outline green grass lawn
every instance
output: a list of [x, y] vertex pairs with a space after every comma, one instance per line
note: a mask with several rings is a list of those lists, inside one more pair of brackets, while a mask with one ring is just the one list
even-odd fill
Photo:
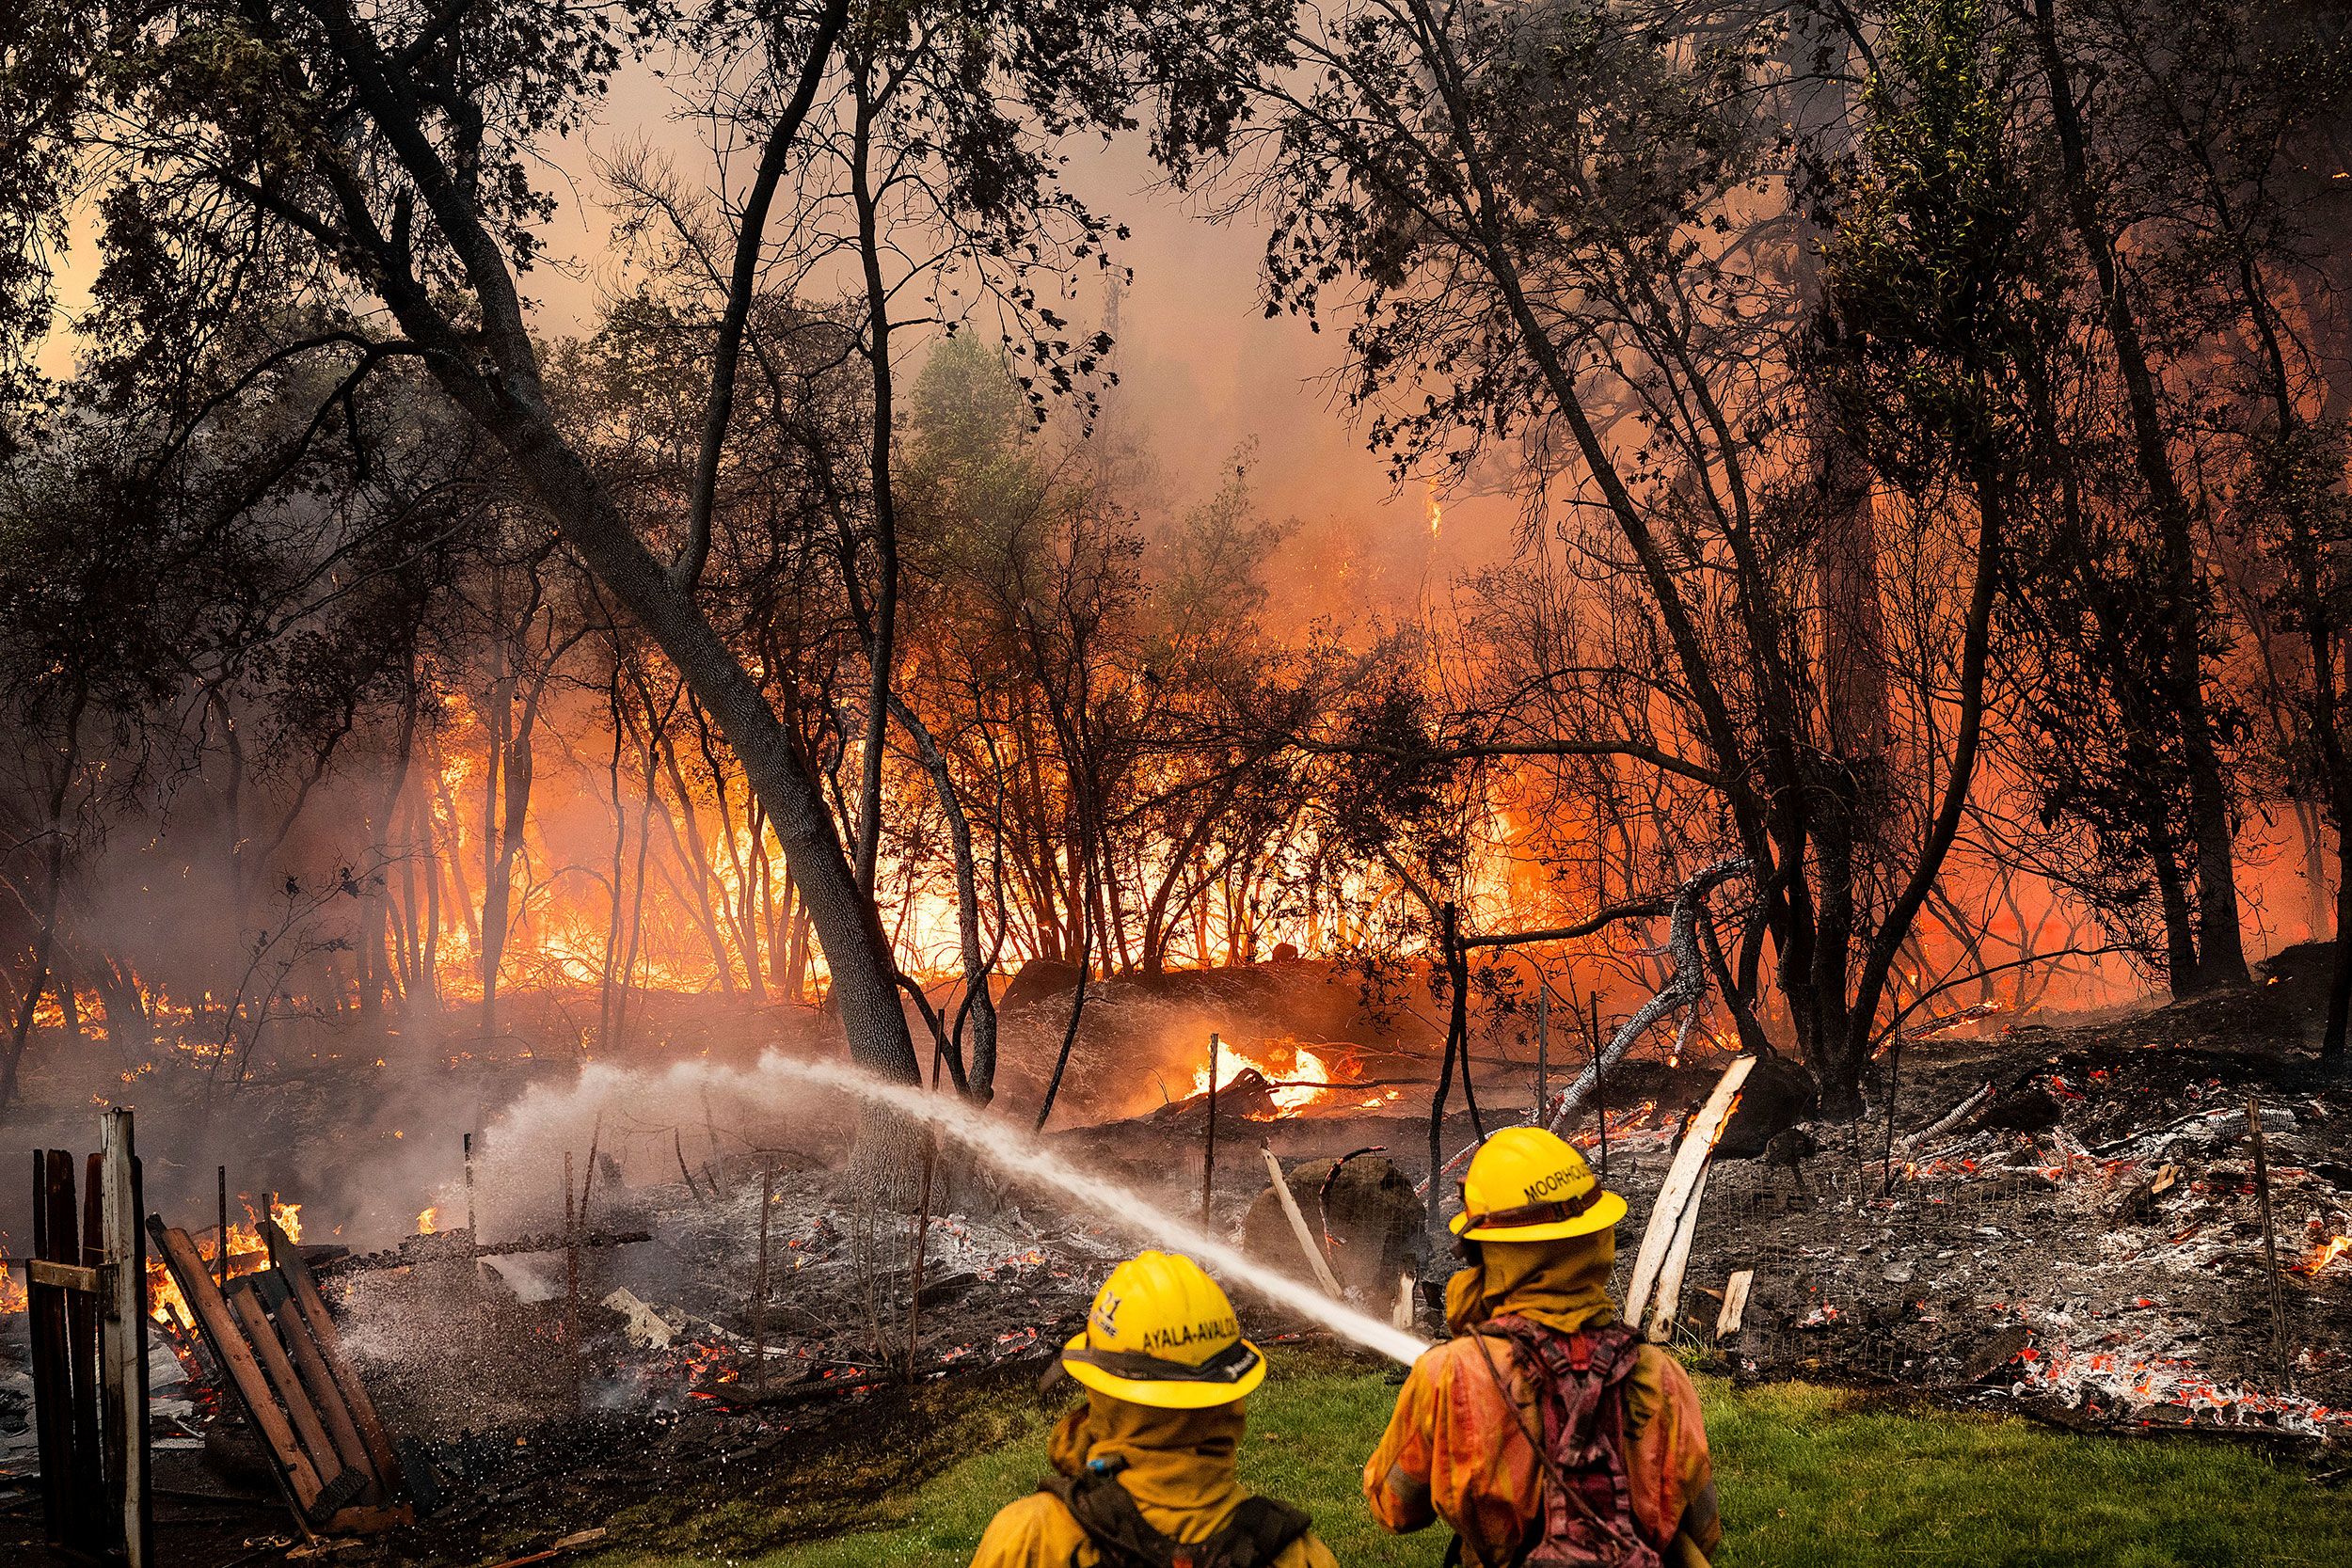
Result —
[[[1745, 1389], [1701, 1381], [1727, 1534], [1718, 1561], [1731, 1568], [1907, 1564], [2155, 1568], [2159, 1565], [2352, 1564], [2352, 1510], [2342, 1493], [2256, 1449], [2217, 1444], [2069, 1436], [2008, 1418], [1875, 1405], [1835, 1388], [1784, 1385]], [[1447, 1540], [1442, 1528], [1399, 1539], [1373, 1527], [1357, 1493], [1359, 1466], [1382, 1430], [1395, 1390], [1377, 1372], [1295, 1357], [1252, 1401], [1244, 1479], [1309, 1511], [1343, 1564], [1438, 1566]], [[604, 1555], [596, 1568], [703, 1568], [704, 1564], [752, 1563], [763, 1568], [943, 1567], [965, 1562], [994, 1509], [1032, 1489], [1043, 1467], [1044, 1416], [1034, 1408], [989, 1432], [992, 1446], [865, 1511], [864, 1528], [757, 1552], [628, 1549]], [[631, 1538], [626, 1517], [615, 1521], [615, 1543]]]

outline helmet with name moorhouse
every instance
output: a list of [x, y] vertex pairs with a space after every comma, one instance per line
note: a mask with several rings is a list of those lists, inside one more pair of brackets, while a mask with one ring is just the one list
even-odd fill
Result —
[[1485, 1242], [1532, 1242], [1569, 1238], [1610, 1229], [1625, 1216], [1628, 1208], [1620, 1196], [1604, 1190], [1576, 1148], [1552, 1133], [1534, 1127], [1514, 1127], [1496, 1132], [1475, 1153], [1461, 1182], [1463, 1211], [1449, 1223], [1453, 1233], [1467, 1240]]
[[1227, 1293], [1195, 1262], [1185, 1257], [1149, 1250], [1115, 1268], [1095, 1297], [1084, 1330], [1066, 1344], [1060, 1360], [1070, 1374], [1088, 1388], [1138, 1404], [1164, 1409], [1201, 1409], [1237, 1402], [1260, 1385], [1265, 1374], [1265, 1357], [1244, 1338]]

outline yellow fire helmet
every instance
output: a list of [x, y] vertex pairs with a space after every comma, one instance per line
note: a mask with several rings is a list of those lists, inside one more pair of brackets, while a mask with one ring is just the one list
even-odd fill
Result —
[[1477, 1149], [1461, 1182], [1463, 1211], [1449, 1223], [1454, 1234], [1470, 1241], [1532, 1242], [1569, 1238], [1611, 1229], [1627, 1214], [1627, 1205], [1621, 1196], [1603, 1190], [1578, 1149], [1548, 1131], [1520, 1125], [1497, 1132]]
[[1181, 1411], [1229, 1404], [1245, 1397], [1263, 1381], [1267, 1363], [1259, 1349], [1242, 1338], [1235, 1311], [1223, 1290], [1191, 1258], [1147, 1250], [1115, 1268], [1094, 1298], [1085, 1330], [1068, 1341], [1060, 1360], [1073, 1379], [1090, 1389], [1145, 1406]]

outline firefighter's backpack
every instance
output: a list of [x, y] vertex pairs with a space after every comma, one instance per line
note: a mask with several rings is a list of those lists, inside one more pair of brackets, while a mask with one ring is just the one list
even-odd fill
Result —
[[1200, 1542], [1180, 1542], [1156, 1530], [1146, 1522], [1131, 1495], [1116, 1479], [1116, 1469], [1089, 1465], [1078, 1478], [1055, 1476], [1041, 1483], [1041, 1489], [1059, 1498], [1097, 1550], [1104, 1568], [1264, 1568], [1311, 1528], [1309, 1515], [1273, 1499], [1253, 1496], [1241, 1502], [1219, 1529]]

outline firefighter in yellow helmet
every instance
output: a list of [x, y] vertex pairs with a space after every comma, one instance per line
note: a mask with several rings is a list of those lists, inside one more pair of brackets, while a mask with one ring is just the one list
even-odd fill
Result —
[[1463, 1212], [1451, 1222], [1467, 1262], [1448, 1282], [1446, 1310], [1453, 1338], [1421, 1358], [1406, 1381], [1385, 1436], [1364, 1469], [1363, 1492], [1383, 1527], [1406, 1532], [1441, 1519], [1454, 1530], [1469, 1568], [1561, 1568], [1595, 1564], [1703, 1568], [1721, 1539], [1711, 1466], [1695, 1389], [1677, 1361], [1621, 1324], [1607, 1288], [1625, 1200], [1604, 1189], [1573, 1146], [1538, 1128], [1499, 1131], [1477, 1151], [1462, 1180]]
[[1063, 1418], [1052, 1435], [1048, 1454], [1055, 1472], [1034, 1494], [1004, 1508], [990, 1524], [977, 1549], [973, 1568], [1337, 1568], [1305, 1514], [1242, 1487], [1235, 1473], [1247, 1395], [1264, 1380], [1265, 1357], [1242, 1336], [1234, 1309], [1219, 1286], [1189, 1258], [1149, 1251], [1116, 1267], [1094, 1299], [1085, 1329], [1065, 1345], [1060, 1364], [1088, 1392], [1088, 1402]]

